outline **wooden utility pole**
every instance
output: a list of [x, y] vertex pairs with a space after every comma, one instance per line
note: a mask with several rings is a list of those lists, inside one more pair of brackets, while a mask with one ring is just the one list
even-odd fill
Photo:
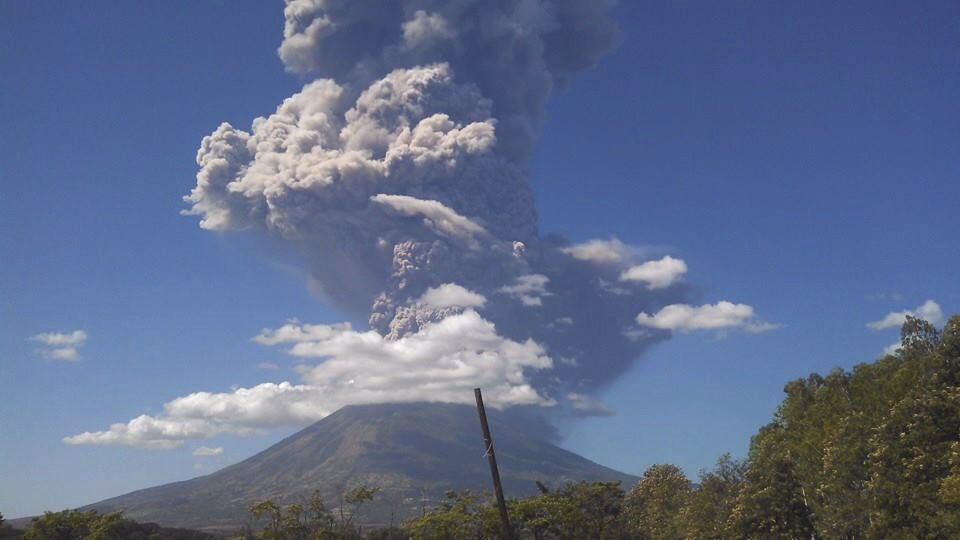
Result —
[[480, 388], [474, 388], [475, 397], [484, 439], [485, 455], [487, 456], [490, 467], [498, 507], [501, 520], [503, 540], [513, 540], [512, 528], [511, 528], [504, 498], [502, 486], [497, 464], [491, 436], [484, 407]]

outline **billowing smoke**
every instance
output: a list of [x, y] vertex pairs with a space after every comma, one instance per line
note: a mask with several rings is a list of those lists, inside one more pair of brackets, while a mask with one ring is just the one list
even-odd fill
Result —
[[[591, 65], [615, 43], [617, 33], [604, 0], [287, 0], [280, 56], [288, 70], [312, 80], [268, 116], [255, 119], [248, 131], [224, 123], [200, 143], [196, 188], [185, 198], [204, 229], [227, 231], [257, 229], [299, 248], [314, 284], [331, 303], [352, 314], [368, 316], [370, 331], [294, 322], [255, 337], [260, 344], [288, 346], [290, 354], [320, 362], [299, 367], [304, 384], [261, 385], [227, 394], [196, 393], [167, 403], [165, 417], [144, 417], [102, 432], [69, 437], [68, 442], [168, 447], [199, 435], [316, 419], [349, 402], [427, 400], [470, 402], [470, 385], [485, 384], [493, 406], [532, 405], [581, 414], [610, 414], [610, 410], [590, 396], [623, 373], [648, 346], [669, 335], [670, 327], [656, 311], [685, 297], [683, 261], [668, 257], [655, 261], [613, 238], [576, 245], [540, 234], [526, 163], [546, 102], [554, 87]], [[753, 315], [739, 312], [738, 324]]]
[[256, 227], [300, 246], [314, 279], [329, 300], [344, 309], [369, 313], [370, 327], [395, 340], [459, 310], [416, 302], [429, 288], [454, 283], [489, 299], [483, 313], [503, 335], [516, 339], [534, 338], [559, 362], [540, 375], [539, 387], [558, 386], [564, 390], [591, 391], [621, 373], [645, 346], [664, 334], [625, 335], [638, 312], [653, 308], [679, 291], [657, 294], [618, 279], [628, 257], [598, 262], [538, 236], [536, 211], [528, 180], [526, 159], [546, 101], [554, 86], [591, 65], [616, 39], [605, 1], [425, 1], [289, 0], [283, 41], [278, 53], [290, 71], [317, 77], [268, 117], [255, 120], [249, 133], [224, 124], [201, 143], [198, 182], [188, 199], [205, 229], [230, 230]]

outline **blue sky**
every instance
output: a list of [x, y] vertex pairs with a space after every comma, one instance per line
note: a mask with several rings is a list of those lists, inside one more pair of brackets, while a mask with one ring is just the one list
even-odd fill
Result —
[[[771, 417], [785, 381], [871, 360], [897, 339], [896, 328], [873, 330], [866, 324], [934, 300], [945, 315], [960, 311], [959, 267], [960, 69], [956, 2], [742, 5], [625, 2], [613, 11], [623, 34], [619, 46], [551, 96], [531, 162], [531, 179], [543, 233], [559, 233], [574, 242], [612, 238], [684, 259], [693, 303], [743, 302], [780, 328], [761, 333], [680, 330], [637, 360], [631, 370], [598, 395], [617, 415], [563, 422], [564, 447], [634, 474], [657, 462], [676, 462], [692, 476], [726, 451], [743, 457], [751, 434]], [[309, 323], [366, 322], [325, 303], [307, 290], [300, 257], [292, 250], [257, 234], [202, 231], [181, 198], [196, 185], [198, 142], [224, 120], [244, 129], [310, 80], [286, 73], [276, 53], [282, 37], [282, 6], [263, 2], [78, 5], [8, 1], [0, 5], [0, 206], [0, 511], [11, 517], [88, 503], [139, 488], [206, 473], [250, 455], [296, 429], [285, 425], [258, 437], [222, 434], [171, 450], [63, 444], [63, 437], [162, 412], [163, 403], [195, 391], [229, 392], [231, 388], [296, 379], [289, 355], [251, 342], [252, 337], [293, 317]], [[73, 361], [49, 357], [54, 349], [31, 336], [83, 330]], [[191, 455], [200, 446], [225, 449], [217, 456]]]

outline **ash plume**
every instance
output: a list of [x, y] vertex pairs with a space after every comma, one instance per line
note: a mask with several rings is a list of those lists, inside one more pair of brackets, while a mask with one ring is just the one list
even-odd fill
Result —
[[284, 348], [297, 362], [298, 382], [266, 382], [225, 392], [197, 392], [168, 401], [161, 412], [64, 438], [67, 444], [121, 445], [166, 449], [225, 433], [251, 434], [277, 425], [304, 425], [349, 404], [427, 401], [472, 403], [472, 387], [483, 386], [487, 404], [505, 409], [545, 437], [554, 432], [544, 417], [614, 414], [595, 395], [626, 371], [647, 348], [676, 331], [740, 329], [757, 333], [778, 327], [759, 319], [750, 305], [727, 302], [689, 306], [685, 261], [625, 244], [614, 237], [575, 244], [539, 232], [527, 161], [546, 102], [555, 86], [593, 65], [618, 37], [605, 0], [286, 0], [284, 37], [278, 52], [288, 70], [310, 81], [246, 130], [224, 123], [202, 140], [196, 159], [200, 168], [184, 214], [199, 216], [201, 228], [220, 231], [258, 230], [275, 241], [296, 246], [309, 272], [309, 286], [345, 312], [367, 318], [368, 329], [355, 329], [349, 324], [308, 324], [294, 319], [251, 337], [259, 345]]
[[284, 36], [278, 52], [288, 70], [310, 81], [246, 130], [224, 123], [202, 140], [196, 159], [200, 168], [184, 214], [199, 216], [201, 228], [222, 231], [258, 230], [271, 239], [297, 247], [309, 272], [309, 285], [346, 313], [367, 317], [369, 329], [355, 329], [349, 324], [309, 324], [294, 320], [251, 337], [259, 345], [283, 348], [298, 361], [299, 382], [267, 382], [226, 392], [197, 392], [168, 401], [161, 412], [64, 438], [67, 444], [123, 445], [166, 449], [225, 433], [252, 433], [279, 425], [304, 425], [349, 404], [427, 401], [471, 403], [473, 386], [483, 386], [487, 404], [505, 408], [545, 436], [553, 432], [544, 415], [586, 416], [614, 414], [595, 397], [650, 346], [677, 331], [738, 328], [757, 333], [778, 327], [758, 319], [751, 306], [724, 301], [700, 306], [687, 305], [686, 262], [625, 244], [614, 237], [575, 244], [539, 232], [527, 161], [546, 102], [554, 87], [593, 64], [618, 38], [605, 0], [286, 0]]
[[394, 341], [471, 308], [420, 301], [431, 291], [454, 286], [485, 299], [480, 312], [507, 340], [535, 340], [553, 360], [552, 366], [526, 375], [545, 399], [592, 392], [617, 378], [648, 345], [669, 335], [664, 330], [636, 328], [634, 317], [684, 297], [684, 287], [642, 287], [620, 278], [636, 257], [621, 243], [618, 257], [590, 258], [561, 240], [541, 238], [527, 172], [527, 158], [548, 97], [555, 86], [592, 65], [618, 36], [605, 1], [571, 0], [529, 1], [422, 0], [418, 1], [287, 0], [280, 56], [289, 71], [314, 78], [267, 117], [255, 119], [249, 132], [224, 124], [203, 140], [197, 158], [200, 168], [195, 189], [186, 198], [203, 228], [218, 230], [257, 228], [300, 247], [315, 282], [332, 303], [353, 313], [368, 313], [370, 328]]

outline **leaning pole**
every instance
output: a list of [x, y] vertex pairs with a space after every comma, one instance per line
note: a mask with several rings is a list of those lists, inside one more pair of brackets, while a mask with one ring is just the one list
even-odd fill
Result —
[[493, 484], [502, 526], [502, 533], [504, 540], [513, 540], [513, 536], [506, 507], [501, 481], [496, 460], [493, 443], [488, 424], [480, 388], [475, 388], [474, 390], [478, 412], [483, 434], [485, 453], [490, 466]]

